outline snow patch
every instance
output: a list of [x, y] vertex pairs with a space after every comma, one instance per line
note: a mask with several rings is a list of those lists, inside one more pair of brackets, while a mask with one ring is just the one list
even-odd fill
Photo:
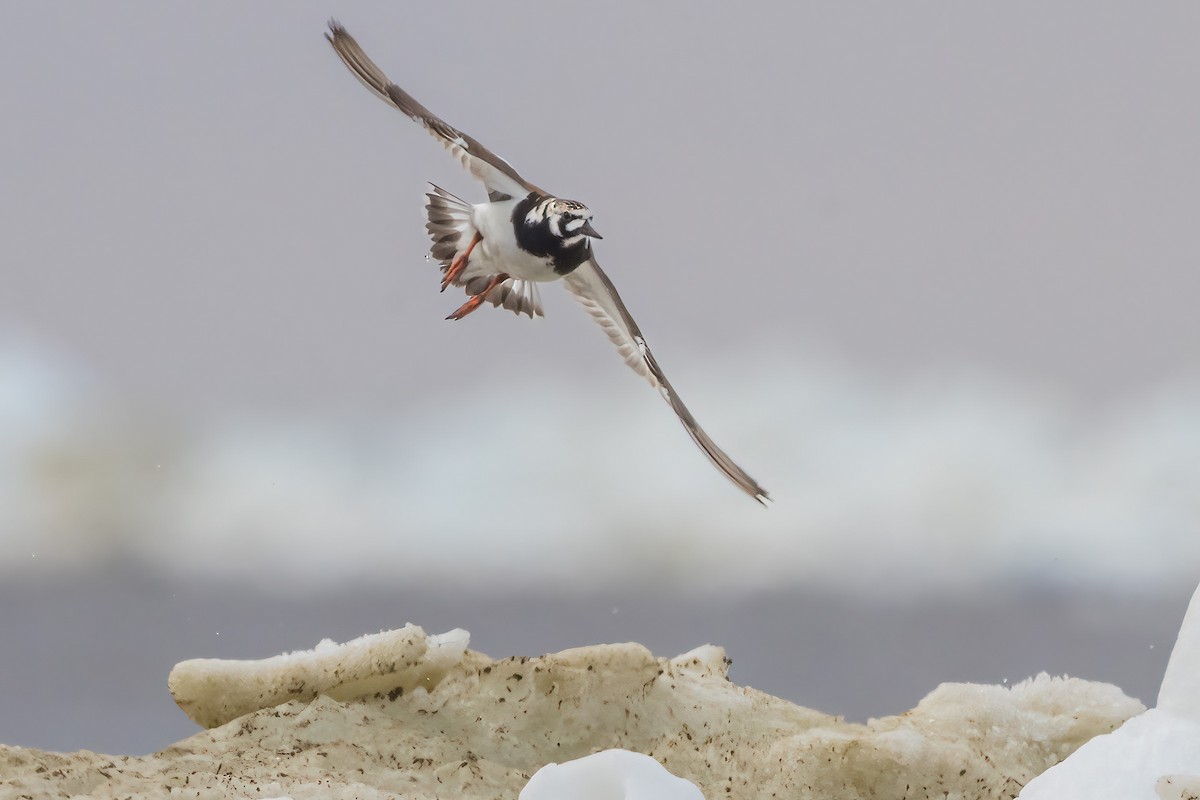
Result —
[[1157, 707], [1131, 719], [1113, 733], [1093, 739], [1060, 764], [1047, 771], [1029, 784], [1019, 796], [1025, 800], [1150, 800], [1157, 798], [1200, 798], [1200, 710], [1200, 591], [1198, 587], [1189, 606], [1160, 690]]
[[1158, 697], [1158, 708], [1196, 723], [1200, 724], [1200, 588], [1198, 588], [1191, 601], [1166, 670]]
[[704, 800], [704, 796], [696, 785], [669, 772], [655, 759], [642, 754], [620, 749], [611, 749], [560, 764], [548, 764], [537, 771], [519, 795], [519, 800], [652, 800]]

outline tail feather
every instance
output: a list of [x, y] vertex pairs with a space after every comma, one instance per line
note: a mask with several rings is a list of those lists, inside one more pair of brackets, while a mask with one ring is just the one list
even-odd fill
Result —
[[431, 255], [440, 262], [443, 272], [447, 269], [460, 249], [465, 246], [475, 231], [471, 221], [471, 205], [435, 185], [431, 185], [432, 189], [427, 195], [427, 229], [433, 241]]
[[538, 289], [536, 282], [513, 278], [509, 278], [491, 290], [486, 298], [493, 306], [506, 308], [519, 315], [523, 313], [532, 318], [543, 316]]

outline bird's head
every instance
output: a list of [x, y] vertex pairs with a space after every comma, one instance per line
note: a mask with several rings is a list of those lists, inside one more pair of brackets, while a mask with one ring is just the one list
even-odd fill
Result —
[[543, 212], [545, 223], [552, 235], [562, 240], [565, 247], [574, 247], [588, 242], [588, 239], [599, 239], [603, 238], [591, 224], [593, 214], [590, 209], [581, 203], [575, 201], [552, 198], [546, 204]]

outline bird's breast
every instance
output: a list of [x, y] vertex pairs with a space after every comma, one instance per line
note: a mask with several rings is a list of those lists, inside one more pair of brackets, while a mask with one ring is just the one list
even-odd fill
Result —
[[506, 273], [511, 276], [527, 280], [541, 282], [556, 280], [564, 274], [555, 270], [555, 259], [548, 255], [529, 252], [520, 246], [512, 217], [513, 210], [518, 201], [509, 200], [500, 202], [478, 204], [473, 207], [472, 221], [482, 240], [472, 255], [472, 261], [478, 256], [486, 267], [494, 273]]

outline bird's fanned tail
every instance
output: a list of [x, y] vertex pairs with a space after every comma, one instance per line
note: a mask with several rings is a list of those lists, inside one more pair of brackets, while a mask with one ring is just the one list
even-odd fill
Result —
[[[438, 186], [431, 184], [431, 191], [426, 194], [427, 229], [432, 240], [431, 254], [440, 264], [442, 272], [446, 272], [456, 255], [464, 248], [475, 232], [471, 217], [472, 208], [470, 204]], [[539, 293], [535, 282], [509, 277], [494, 287], [487, 293], [485, 300], [494, 306], [508, 309], [519, 315], [524, 314], [531, 318], [543, 316]], [[466, 269], [452, 281], [453, 285], [463, 287], [469, 296], [483, 291], [493, 273], [474, 261], [469, 261]]]

